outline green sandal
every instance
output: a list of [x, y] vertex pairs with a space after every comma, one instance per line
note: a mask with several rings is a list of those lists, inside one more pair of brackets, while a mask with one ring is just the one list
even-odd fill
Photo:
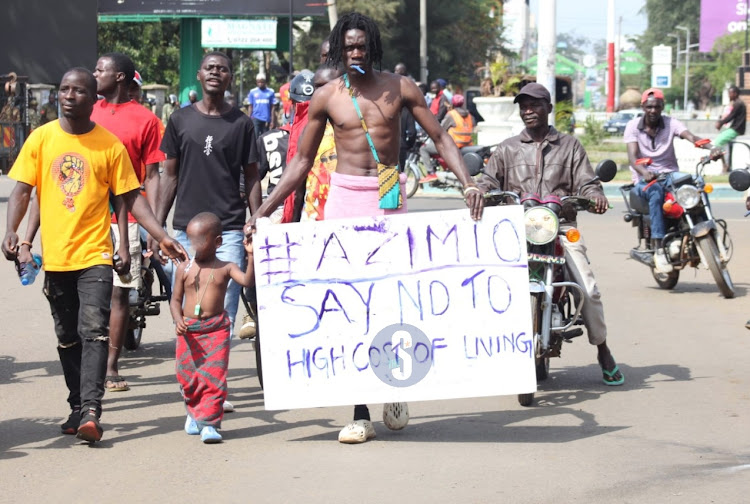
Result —
[[603, 381], [605, 385], [612, 386], [618, 386], [623, 384], [625, 380], [624, 374], [620, 372], [619, 368], [616, 364], [612, 371], [605, 370], [602, 366], [603, 377]]

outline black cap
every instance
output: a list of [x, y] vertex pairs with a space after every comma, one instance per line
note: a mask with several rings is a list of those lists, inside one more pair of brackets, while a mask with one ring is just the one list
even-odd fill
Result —
[[529, 96], [533, 98], [540, 98], [545, 100], [551, 103], [551, 99], [549, 91], [542, 85], [536, 82], [532, 82], [527, 84], [519, 91], [518, 95], [513, 99], [516, 104], [523, 95]]

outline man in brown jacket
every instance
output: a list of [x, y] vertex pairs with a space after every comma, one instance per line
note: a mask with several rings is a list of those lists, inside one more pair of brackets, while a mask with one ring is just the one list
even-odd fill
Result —
[[[489, 177], [483, 176], [478, 185], [483, 192], [497, 188], [521, 194], [530, 193], [543, 197], [553, 195], [560, 197], [577, 194], [579, 188], [595, 176], [583, 146], [573, 137], [559, 132], [548, 124], [548, 116], [552, 111], [550, 95], [545, 87], [537, 83], [530, 83], [522, 88], [515, 100], [519, 105], [521, 117], [526, 127], [519, 135], [507, 139], [500, 144], [491, 157], [485, 170]], [[608, 385], [620, 385], [624, 383], [624, 376], [620, 371], [606, 343], [607, 332], [601, 296], [586, 254], [586, 248], [582, 239], [577, 242], [570, 242], [563, 236], [568, 277], [584, 288], [583, 317], [590, 343], [597, 346], [599, 362], [603, 372], [604, 383]], [[609, 205], [599, 182], [585, 187], [581, 195], [594, 201], [593, 212], [604, 213]], [[562, 225], [576, 225], [573, 221]]]

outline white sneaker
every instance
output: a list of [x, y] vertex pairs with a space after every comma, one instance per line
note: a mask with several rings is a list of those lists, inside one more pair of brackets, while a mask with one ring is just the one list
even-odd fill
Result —
[[230, 402], [225, 400], [223, 403], [223, 412], [227, 413], [234, 412], [235, 409], [234, 408], [233, 404]]
[[340, 443], [353, 444], [365, 443], [367, 440], [377, 437], [371, 421], [367, 420], [356, 420], [346, 425], [339, 433], [338, 440]]
[[239, 339], [250, 339], [255, 338], [257, 332], [255, 322], [249, 314], [246, 314], [243, 318], [243, 324], [240, 329], [239, 334]]
[[654, 255], [654, 268], [658, 273], [667, 274], [673, 271], [673, 267], [672, 265], [666, 256], [663, 249], [657, 249]]
[[404, 402], [398, 403], [386, 403], [383, 407], [383, 421], [387, 428], [391, 430], [401, 430], [408, 424], [409, 416], [408, 404]]

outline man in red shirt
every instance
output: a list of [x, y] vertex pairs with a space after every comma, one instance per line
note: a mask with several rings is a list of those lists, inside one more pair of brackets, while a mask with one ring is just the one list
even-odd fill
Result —
[[[159, 163], [166, 158], [159, 148], [161, 140], [161, 122], [151, 111], [129, 98], [128, 91], [136, 73], [132, 60], [122, 53], [108, 53], [98, 59], [94, 73], [97, 84], [97, 93], [104, 97], [95, 104], [91, 119], [119, 138], [126, 148], [138, 179], [145, 189], [147, 199], [152, 211], [156, 212], [156, 203], [159, 190]], [[108, 391], [124, 391], [129, 389], [128, 383], [119, 375], [118, 362], [129, 320], [129, 290], [141, 287], [141, 249], [138, 225], [132, 215], [123, 211], [113, 219], [112, 232], [115, 239], [115, 250], [122, 260], [122, 265], [115, 265], [117, 270], [114, 279], [110, 320], [110, 344], [105, 385]]]

